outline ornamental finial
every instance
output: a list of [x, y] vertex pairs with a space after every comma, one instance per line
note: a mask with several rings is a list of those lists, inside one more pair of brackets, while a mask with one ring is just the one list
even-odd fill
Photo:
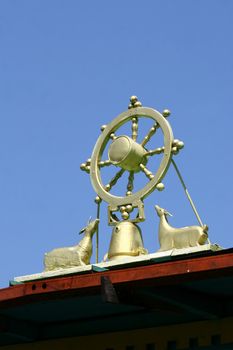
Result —
[[140, 101], [139, 101], [137, 96], [134, 95], [130, 97], [130, 103], [128, 107], [128, 109], [139, 107], [142, 107], [142, 105]]

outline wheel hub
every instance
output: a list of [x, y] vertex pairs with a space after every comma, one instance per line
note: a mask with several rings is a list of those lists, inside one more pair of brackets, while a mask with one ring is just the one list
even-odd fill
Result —
[[140, 164], [146, 165], [147, 162], [146, 151], [143, 146], [142, 146], [136, 142], [131, 138], [127, 136], [123, 135], [116, 138], [112, 143], [109, 148], [108, 155], [110, 160], [112, 164], [119, 166], [124, 169], [127, 170], [136, 172], [140, 171]]

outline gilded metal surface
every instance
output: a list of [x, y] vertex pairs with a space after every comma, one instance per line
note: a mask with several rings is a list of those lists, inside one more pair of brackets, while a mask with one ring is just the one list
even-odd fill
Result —
[[153, 173], [147, 169], [145, 165], [141, 163], [140, 166], [140, 168], [143, 172], [148, 178], [150, 180], [152, 180], [154, 177]]
[[81, 170], [86, 172], [89, 173], [90, 173], [90, 168], [91, 160], [89, 157], [86, 162], [81, 164], [80, 167]]
[[[171, 127], [162, 114], [152, 108], [140, 107], [134, 107], [122, 113], [109, 124], [104, 129], [102, 133], [99, 137], [93, 151], [91, 159], [90, 170], [91, 181], [94, 189], [101, 198], [110, 204], [111, 207], [114, 207], [127, 204], [129, 203], [134, 204], [148, 196], [156, 187], [156, 185], [163, 179], [170, 164], [172, 153], [171, 154], [173, 139], [173, 135]], [[109, 188], [107, 188], [103, 185], [100, 173], [99, 164], [103, 153], [111, 134], [114, 134], [119, 127], [136, 117], [139, 119], [148, 118], [153, 120], [161, 129], [164, 135], [164, 148], [163, 157], [159, 166], [158, 170], [154, 175], [153, 179], [149, 181], [145, 187], [135, 193], [129, 194], [126, 196], [116, 196], [109, 193]], [[152, 132], [149, 132], [149, 138], [150, 136]], [[128, 192], [131, 192], [129, 189]]]
[[159, 191], [163, 191], [165, 187], [163, 183], [159, 183], [156, 185], [156, 189]]
[[138, 118], [134, 117], [133, 119], [132, 117], [132, 138], [135, 142], [137, 140], [138, 132]]
[[105, 187], [105, 190], [109, 192], [111, 189], [117, 182], [121, 177], [125, 171], [125, 169], [122, 169], [115, 174], [115, 175]]
[[110, 162], [115, 165], [117, 165], [126, 170], [138, 172], [140, 169], [140, 163], [147, 164], [147, 158], [145, 157], [146, 151], [142, 146], [129, 137], [125, 135], [116, 138], [112, 143], [109, 148], [108, 154]]
[[208, 238], [208, 228], [206, 225], [202, 226], [190, 226], [179, 228], [174, 228], [168, 223], [167, 216], [171, 214], [164, 209], [156, 205], [155, 208], [158, 215], [160, 219], [159, 228], [159, 237], [160, 249], [157, 251], [165, 251], [173, 249], [178, 249], [197, 246], [205, 244]]
[[180, 150], [184, 148], [184, 142], [177, 139], [176, 138], [173, 142], [172, 147], [172, 153], [173, 155], [177, 155], [178, 154]]
[[160, 147], [158, 148], [157, 148], [153, 150], [146, 151], [146, 156], [152, 156], [156, 154], [160, 154], [164, 152], [165, 148], [164, 147]]
[[142, 107], [142, 105], [140, 101], [139, 102], [137, 96], [131, 96], [130, 101], [130, 105], [129, 103], [128, 109], [140, 107]]
[[99, 167], [104, 167], [112, 165], [111, 161], [108, 159], [109, 160], [101, 161], [98, 163]]
[[83, 228], [80, 233], [84, 232], [84, 236], [77, 246], [58, 248], [51, 251], [52, 252], [45, 253], [44, 259], [44, 263], [45, 271], [49, 271], [53, 270], [70, 268], [70, 267], [86, 265], [90, 264], [90, 260], [92, 253], [92, 238], [95, 232], [97, 231], [99, 223], [99, 219], [96, 219], [88, 223], [87, 227]]
[[136, 256], [144, 254], [148, 254], [148, 251], [144, 248], [143, 243], [141, 231], [139, 227], [131, 222], [127, 221], [122, 221], [124, 222], [120, 222], [114, 227], [112, 235], [109, 249], [105, 259], [112, 260], [120, 259], [120, 258], [129, 256]]
[[[164, 185], [161, 181], [165, 175], [171, 162], [174, 166], [178, 176], [184, 188], [189, 200], [201, 226], [192, 226], [180, 228], [175, 228], [170, 225], [167, 220], [167, 215], [169, 214], [166, 210], [156, 206], [157, 213], [160, 218], [159, 234], [160, 246], [160, 251], [164, 251], [174, 249], [178, 249], [203, 245], [208, 239], [208, 227], [202, 223], [190, 196], [185, 186], [180, 173], [172, 157], [173, 155], [177, 155], [184, 146], [184, 142], [173, 138], [172, 130], [166, 119], [170, 114], [170, 110], [166, 109], [161, 113], [151, 108], [143, 107], [141, 103], [135, 95], [130, 98], [129, 109], [119, 115], [110, 123], [101, 127], [102, 132], [97, 141], [90, 160], [89, 158], [86, 163], [81, 164], [81, 169], [90, 173], [92, 185], [100, 200], [96, 201], [99, 209], [101, 199], [105, 201], [109, 204], [108, 209], [108, 219], [109, 225], [115, 226], [113, 233], [107, 258], [111, 260], [117, 259], [124, 256], [134, 256], [147, 253], [143, 246], [140, 229], [134, 224], [145, 220], [143, 200], [154, 190], [163, 191]], [[121, 196], [117, 196], [110, 193], [111, 189], [115, 186], [125, 172], [128, 172], [128, 181], [126, 185], [125, 195]], [[137, 142], [138, 136], [138, 125], [145, 118], [152, 120], [153, 124], [143, 139], [141, 143]], [[161, 129], [164, 141], [162, 146], [155, 149], [149, 150], [145, 147], [158, 130]], [[107, 166], [120, 168], [109, 182], [104, 185], [101, 176], [101, 169]], [[134, 176], [136, 172], [142, 172], [148, 179], [147, 185], [134, 193]], [[156, 173], [150, 171], [147, 163], [148, 158], [161, 153], [161, 159]], [[117, 136], [118, 128], [131, 121], [131, 136], [123, 135]], [[108, 148], [108, 160], [101, 160], [107, 146]]]
[[[99, 225], [97, 225], [96, 232], [96, 245], [95, 249], [96, 253], [96, 263], [100, 262], [99, 261]], [[97, 205], [97, 219], [99, 223], [100, 220], [100, 208], [102, 200], [98, 196], [95, 198], [95, 202]]]
[[98, 204], [102, 202], [102, 199], [98, 196], [96, 196], [95, 201], [96, 204]]
[[155, 123], [151, 128], [148, 133], [144, 138], [142, 142], [141, 141], [141, 146], [143, 146], [143, 147], [149, 142], [151, 138], [156, 132], [159, 128], [160, 127], [158, 123]]
[[[119, 219], [116, 215], [115, 213], [120, 211], [121, 214], [126, 213], [124, 212], [128, 213], [127, 218], [122, 217], [124, 221], [125, 220], [130, 219], [129, 221], [132, 223], [137, 223], [145, 221], [144, 205], [142, 201], [137, 201], [139, 202], [134, 203], [134, 205], [130, 204], [122, 205], [123, 206], [114, 207], [108, 206], [108, 223], [113, 226], [119, 223]], [[133, 218], [131, 214], [132, 213], [135, 208], [137, 212], [137, 213]]]
[[134, 183], [134, 173], [132, 170], [129, 174], [128, 180], [127, 189], [126, 195], [129, 196], [131, 193], [132, 195], [132, 193], [134, 186], [133, 181]]
[[171, 113], [170, 110], [166, 109], [164, 109], [162, 113], [165, 118], [169, 117]]

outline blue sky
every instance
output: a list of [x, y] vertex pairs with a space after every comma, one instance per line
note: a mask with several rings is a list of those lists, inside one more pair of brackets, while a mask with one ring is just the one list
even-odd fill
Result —
[[[175, 137], [185, 141], [185, 147], [176, 160], [203, 221], [209, 225], [210, 240], [226, 247], [232, 247], [232, 235], [231, 230], [233, 179], [232, 154], [233, 141], [232, 136], [233, 43], [232, 0], [202, 0], [92, 1], [27, 0], [15, 1], [1, 0], [0, 5], [0, 217], [0, 287], [7, 286], [9, 280], [16, 276], [40, 272], [43, 268], [43, 253], [56, 247], [74, 245], [80, 238], [77, 234], [90, 217], [96, 216], [95, 195], [88, 175], [80, 171], [79, 165], [90, 156], [100, 132], [101, 125], [106, 124], [126, 109], [131, 95], [137, 95], [144, 106], [152, 107], [160, 111], [167, 107], [173, 112], [169, 118]], [[172, 167], [163, 181], [167, 189], [161, 193], [155, 192], [145, 200], [146, 222], [141, 225], [146, 248], [152, 253], [159, 248], [157, 239], [158, 219], [154, 210], [154, 203], [166, 208], [175, 215], [169, 222], [175, 226], [197, 224], [196, 220]], [[111, 235], [111, 229], [107, 224], [106, 214], [107, 206], [103, 204], [101, 210], [100, 239], [100, 258], [106, 253]]]

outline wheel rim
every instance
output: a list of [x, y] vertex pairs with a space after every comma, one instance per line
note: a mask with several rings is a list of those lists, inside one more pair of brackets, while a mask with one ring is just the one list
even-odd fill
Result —
[[[90, 173], [92, 185], [97, 194], [112, 207], [121, 206], [130, 203], [134, 204], [148, 196], [151, 192], [155, 190], [156, 186], [164, 177], [169, 167], [172, 155], [171, 151], [172, 147], [173, 137], [172, 129], [166, 119], [157, 111], [151, 108], [143, 107], [136, 108], [133, 108], [124, 112], [119, 115], [108, 124], [99, 137], [94, 148], [91, 158]], [[153, 120], [158, 124], [162, 131], [164, 139], [164, 150], [163, 157], [160, 163], [159, 167], [152, 180], [149, 181], [143, 188], [136, 192], [127, 196], [116, 196], [106, 191], [102, 183], [99, 165], [100, 160], [112, 133], [113, 133], [123, 125], [132, 119], [133, 117], [142, 118], [148, 118]]]

